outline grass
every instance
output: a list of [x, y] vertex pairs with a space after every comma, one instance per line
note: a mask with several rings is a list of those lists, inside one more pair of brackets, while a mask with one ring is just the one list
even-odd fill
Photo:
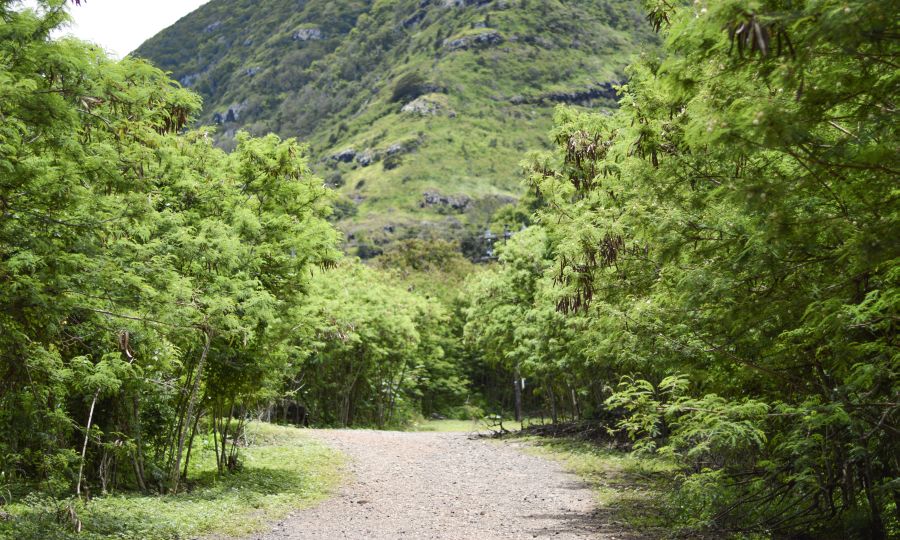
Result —
[[[233, 131], [242, 127], [256, 134], [275, 132], [283, 136], [298, 136], [310, 145], [311, 167], [323, 177], [340, 178], [344, 183], [337, 190], [345, 204], [358, 206], [356, 215], [345, 217], [338, 223], [354, 245], [383, 245], [404, 237], [432, 236], [456, 240], [484, 229], [497, 207], [523, 194], [521, 162], [529, 150], [549, 150], [554, 103], [540, 101], [547, 94], [586, 90], [604, 82], [619, 80], [633, 55], [656, 40], [636, 0], [605, 0], [601, 2], [517, 1], [516, 9], [504, 9], [497, 2], [457, 9], [435, 3], [425, 8], [419, 0], [309, 0], [301, 3], [272, 0], [211, 1], [141, 46], [137, 51], [203, 95], [205, 106], [200, 122], [207, 124], [237, 106], [238, 118], [221, 126], [217, 140], [227, 148], [234, 144]], [[445, 111], [435, 116], [422, 116], [400, 112], [406, 100], [395, 101], [396, 83], [414, 72], [431, 86], [428, 99], [441, 101]], [[388, 147], [402, 141], [418, 141], [386, 168], [384, 158], [365, 167], [356, 162], [338, 163], [328, 157], [347, 148], [383, 155]], [[505, 37], [503, 44], [452, 51], [442, 45], [447, 39], [496, 31]], [[466, 195], [473, 200], [464, 212], [444, 205], [423, 205], [423, 193], [436, 191], [448, 196]], [[324, 39], [303, 41], [291, 38], [297, 28], [320, 27]], [[598, 110], [615, 105], [600, 99], [592, 107]], [[421, 18], [407, 23], [414, 13]], [[248, 77], [247, 69], [260, 70]]]
[[[441, 420], [425, 420], [414, 423], [408, 427], [408, 431], [425, 432], [475, 432], [486, 433], [492, 431], [499, 431], [499, 427], [495, 422], [484, 419], [461, 420], [451, 419], [443, 419]], [[521, 424], [510, 419], [504, 419], [503, 424], [504, 429], [511, 432], [515, 432], [521, 430]], [[524, 425], [528, 425], [530, 419], [525, 419]]]
[[516, 439], [527, 442], [526, 451], [561, 462], [564, 468], [578, 475], [592, 486], [600, 510], [608, 515], [608, 522], [623, 523], [627, 527], [652, 536], [662, 536], [673, 531], [668, 526], [671, 520], [666, 505], [661, 503], [665, 493], [671, 489], [676, 471], [674, 463], [654, 457], [638, 457], [630, 453], [571, 438], [550, 438], [527, 436]]
[[487, 427], [479, 420], [464, 420], [447, 419], [443, 420], [427, 420], [420, 422], [416, 422], [409, 427], [409, 431], [424, 432], [472, 432], [485, 431]]
[[217, 478], [212, 447], [197, 443], [190, 479], [190, 491], [173, 496], [159, 496], [140, 494], [118, 494], [95, 498], [76, 511], [84, 526], [83, 533], [77, 534], [59, 523], [58, 509], [63, 502], [37, 496], [6, 506], [5, 510], [13, 516], [12, 521], [0, 522], [0, 538], [33, 539], [79, 538], [92, 540], [102, 538], [161, 540], [183, 539], [209, 535], [242, 536], [261, 530], [271, 522], [282, 518], [295, 509], [309, 506], [326, 497], [341, 479], [342, 456], [324, 445], [308, 438], [299, 429], [252, 422], [248, 427], [248, 447], [242, 449], [243, 468], [236, 473]]

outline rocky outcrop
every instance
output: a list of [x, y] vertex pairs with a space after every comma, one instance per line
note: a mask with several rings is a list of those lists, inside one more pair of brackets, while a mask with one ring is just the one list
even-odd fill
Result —
[[616, 101], [618, 98], [615, 87], [623, 83], [617, 81], [603, 83], [591, 88], [580, 90], [550, 92], [534, 97], [515, 96], [509, 98], [509, 102], [516, 105], [523, 104], [537, 104], [562, 103], [584, 105], [589, 105], [595, 100], [601, 99], [606, 100]]
[[461, 8], [482, 6], [488, 4], [493, 0], [438, 0], [444, 7]]
[[402, 107], [401, 111], [405, 113], [415, 114], [423, 116], [433, 116], [441, 114], [445, 112], [454, 116], [456, 115], [446, 107], [446, 97], [440, 98], [433, 95], [426, 95], [419, 97]]
[[386, 156], [392, 156], [406, 154], [417, 150], [423, 139], [414, 139], [412, 140], [401, 141], [389, 145], [385, 152]]
[[219, 124], [237, 122], [240, 117], [241, 112], [245, 109], [247, 103], [243, 102], [241, 103], [233, 104], [225, 113], [215, 112], [212, 117], [213, 123]]
[[189, 74], [184, 76], [179, 79], [179, 83], [184, 87], [188, 88], [192, 86], [201, 76], [205, 74], [205, 72], [195, 73]]
[[361, 166], [366, 167], [374, 163], [380, 159], [380, 155], [373, 149], [369, 148], [361, 152], [356, 155], [356, 160]]
[[331, 159], [335, 161], [346, 163], [352, 162], [356, 158], [357, 154], [356, 150], [352, 148], [347, 148], [336, 153], [331, 156]]
[[296, 30], [292, 35], [292, 39], [295, 41], [315, 41], [324, 39], [323, 32], [319, 28], [313, 27], [308, 28], [301, 28]]
[[400, 164], [399, 158], [404, 155], [416, 151], [421, 143], [422, 139], [411, 139], [392, 143], [386, 148], [378, 149], [368, 148], [360, 152], [356, 152], [352, 149], [347, 149], [339, 153], [332, 156], [333, 160], [346, 162], [355, 161], [362, 167], [368, 167], [380, 161], [384, 161], [386, 170], [390, 170]]
[[548, 101], [562, 103], [581, 103], [598, 99], [602, 99], [617, 100], [617, 93], [614, 87], [620, 84], [619, 82], [612, 83], [607, 82], [596, 87], [581, 91], [563, 92], [554, 92], [543, 95], [539, 98], [543, 101]]
[[486, 48], [503, 43], [504, 39], [501, 33], [495, 30], [490, 30], [485, 32], [458, 37], [445, 40], [443, 44], [444, 48], [451, 51]]
[[448, 196], [436, 191], [430, 190], [423, 193], [423, 200], [420, 204], [420, 208], [434, 208], [453, 211], [460, 213], [464, 212], [469, 208], [472, 203], [472, 199], [466, 195], [462, 195]]

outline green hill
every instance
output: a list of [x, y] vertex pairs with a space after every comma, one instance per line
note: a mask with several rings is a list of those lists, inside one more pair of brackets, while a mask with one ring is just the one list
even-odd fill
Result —
[[518, 164], [526, 150], [545, 148], [553, 109], [561, 101], [595, 108], [615, 106], [613, 85], [622, 80], [624, 67], [639, 45], [652, 39], [637, 0], [213, 0], [143, 44], [134, 54], [149, 59], [205, 98], [202, 123], [219, 124], [219, 144], [230, 147], [237, 129], [299, 137], [309, 143], [316, 171], [341, 193], [337, 217], [348, 238], [364, 255], [395, 239], [426, 235], [462, 240], [484, 227], [497, 207], [514, 201], [521, 191]]

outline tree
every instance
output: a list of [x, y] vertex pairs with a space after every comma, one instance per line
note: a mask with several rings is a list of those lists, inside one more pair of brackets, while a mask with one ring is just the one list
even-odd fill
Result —
[[[747, 529], [792, 531], [860, 522], [864, 536], [883, 537], [896, 514], [898, 464], [893, 442], [897, 421], [897, 347], [895, 335], [898, 246], [893, 240], [898, 214], [894, 170], [889, 164], [897, 136], [891, 97], [896, 94], [894, 21], [884, 14], [880, 2], [722, 2], [680, 7], [652, 1], [650, 16], [665, 38], [663, 58], [644, 58], [630, 68], [629, 81], [622, 89], [621, 112], [610, 118], [561, 109], [554, 134], [561, 150], [532, 160], [532, 184], [548, 203], [539, 218], [551, 236], [562, 311], [588, 316], [595, 331], [589, 356], [608, 360], [620, 375], [632, 374], [609, 404], [626, 408], [651, 395], [660, 409], [622, 425], [659, 426], [632, 433], [683, 458], [695, 475], [685, 484], [706, 524]], [[688, 449], [718, 433], [717, 443]], [[668, 385], [683, 375], [691, 384]]]
[[[10, 59], [0, 70], [0, 117], [0, 285], [0, 370], [4, 374], [0, 399], [0, 426], [4, 431], [0, 471], [19, 482], [42, 480], [55, 493], [121, 486], [176, 491], [185, 473], [192, 441], [205, 411], [211, 414], [214, 426], [228, 425], [224, 403], [246, 404], [278, 387], [293, 348], [292, 321], [284, 316], [306, 301], [304, 291], [310, 267], [331, 265], [336, 258], [336, 233], [326, 221], [331, 197], [307, 169], [303, 148], [294, 141], [240, 136], [238, 149], [229, 156], [212, 146], [209, 131], [186, 131], [200, 107], [200, 99], [145, 62], [129, 58], [113, 63], [92, 47], [73, 40], [51, 41], [48, 34], [66, 19], [60, 2], [46, 2], [40, 12], [12, 10], [13, 2], [0, 2], [0, 55]], [[228, 432], [217, 428], [222, 450]]]

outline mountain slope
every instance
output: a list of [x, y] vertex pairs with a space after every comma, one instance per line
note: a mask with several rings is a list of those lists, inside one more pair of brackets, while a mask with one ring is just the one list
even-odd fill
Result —
[[300, 137], [310, 143], [318, 172], [343, 195], [339, 216], [351, 242], [369, 252], [369, 245], [431, 232], [443, 237], [461, 238], [484, 226], [496, 208], [513, 200], [520, 192], [518, 164], [524, 151], [544, 147], [554, 105], [562, 101], [593, 107], [614, 107], [614, 84], [623, 79], [623, 68], [639, 44], [653, 40], [635, 0], [213, 0], [142, 45], [135, 53], [172, 72], [174, 77], [203, 95], [206, 104], [202, 122], [220, 124], [219, 142], [228, 147], [237, 129]]

